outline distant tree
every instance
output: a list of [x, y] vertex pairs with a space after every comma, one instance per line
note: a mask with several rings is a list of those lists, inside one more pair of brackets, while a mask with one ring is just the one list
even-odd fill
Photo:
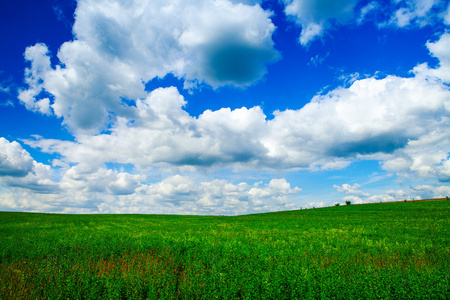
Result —
[[349, 200], [347, 200], [345, 201], [346, 205], [350, 205], [351, 203], [351, 201]]
[[335, 206], [340, 206], [340, 203], [335, 203]]

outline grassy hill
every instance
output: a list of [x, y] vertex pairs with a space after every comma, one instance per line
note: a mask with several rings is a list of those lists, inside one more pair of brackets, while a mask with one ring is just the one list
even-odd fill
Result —
[[0, 299], [417, 299], [450, 299], [450, 201], [427, 201], [356, 205], [231, 217], [152, 215], [65, 215], [18, 213], [0, 213]]

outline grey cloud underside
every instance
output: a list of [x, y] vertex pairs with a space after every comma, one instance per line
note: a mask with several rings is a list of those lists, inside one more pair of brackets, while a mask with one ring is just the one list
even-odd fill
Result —
[[208, 156], [201, 153], [197, 154], [189, 154], [184, 156], [177, 159], [160, 161], [159, 163], [164, 163], [169, 162], [174, 165], [179, 166], [187, 166], [210, 167], [220, 165], [225, 165], [236, 163], [247, 163], [255, 160], [255, 153], [251, 152], [247, 152], [243, 153], [232, 153], [225, 156]]
[[28, 182], [12, 181], [8, 181], [7, 184], [10, 187], [17, 188], [21, 188], [29, 190], [35, 193], [42, 194], [59, 194], [61, 191], [57, 185], [56, 184], [50, 185], [41, 184], [37, 182], [30, 183]]
[[30, 171], [30, 169], [17, 169], [9, 167], [0, 166], [0, 176], [4, 176], [19, 177], [25, 177]]
[[22, 149], [22, 147], [16, 142], [11, 143], [3, 137], [0, 137], [0, 177], [4, 176], [15, 177], [25, 177], [29, 173], [33, 171], [33, 160], [29, 154], [29, 153]]
[[369, 137], [358, 141], [353, 141], [337, 144], [326, 152], [327, 155], [335, 157], [340, 157], [344, 158], [351, 157], [357, 155], [368, 155], [378, 153], [382, 153], [389, 154], [399, 149], [406, 147], [410, 138], [408, 137], [401, 136], [401, 133], [390, 132], [373, 137]]
[[277, 52], [272, 49], [262, 49], [238, 44], [234, 45], [227, 40], [224, 40], [228, 43], [221, 47], [216, 47], [206, 50], [207, 54], [207, 61], [205, 62], [204, 73], [204, 77], [210, 79], [214, 84], [226, 83], [238, 86], [246, 86], [255, 81], [255, 78], [260, 78], [266, 73], [266, 69], [265, 65], [261, 64], [261, 61], [275, 61], [278, 57]]

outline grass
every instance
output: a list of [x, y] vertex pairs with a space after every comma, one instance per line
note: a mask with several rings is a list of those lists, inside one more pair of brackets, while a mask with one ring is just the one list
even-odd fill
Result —
[[0, 213], [0, 299], [417, 299], [450, 299], [450, 201], [406, 202], [345, 206], [231, 217], [148, 215], [67, 215], [16, 213]]

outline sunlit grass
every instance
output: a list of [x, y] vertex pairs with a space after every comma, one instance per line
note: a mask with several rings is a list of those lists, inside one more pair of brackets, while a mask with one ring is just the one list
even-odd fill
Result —
[[449, 275], [450, 265], [450, 201], [355, 205], [234, 217], [174, 216], [148, 215], [67, 215], [8, 213], [0, 213], [0, 299], [252, 299], [450, 299]]

